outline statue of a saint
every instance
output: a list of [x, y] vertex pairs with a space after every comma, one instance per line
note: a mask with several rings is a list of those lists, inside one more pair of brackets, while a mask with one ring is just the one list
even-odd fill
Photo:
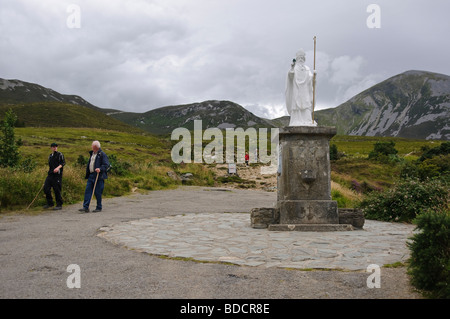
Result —
[[288, 73], [285, 96], [286, 94], [286, 104], [287, 110], [290, 116], [290, 121], [289, 126], [317, 126], [316, 122], [312, 120], [313, 96], [313, 83], [314, 79], [313, 74], [308, 66], [304, 65], [306, 55], [302, 48], [297, 54]]

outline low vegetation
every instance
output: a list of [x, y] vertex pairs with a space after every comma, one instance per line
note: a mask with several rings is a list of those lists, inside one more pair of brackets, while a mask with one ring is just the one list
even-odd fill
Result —
[[450, 211], [448, 208], [444, 209], [430, 209], [422, 212], [414, 221], [419, 231], [412, 238], [410, 243], [408, 244], [411, 251], [411, 256], [409, 260], [408, 271], [411, 277], [411, 283], [417, 288], [425, 292], [425, 294], [432, 298], [450, 298]]
[[373, 192], [366, 196], [360, 205], [364, 212], [366, 218], [387, 221], [411, 222], [424, 211], [429, 210], [439, 211], [448, 207], [448, 200], [449, 190], [448, 183], [437, 179], [433, 179], [422, 181], [415, 179], [405, 179], [398, 182], [392, 187], [383, 191], [377, 192]]
[[[11, 210], [21, 210], [28, 206], [39, 191], [46, 178], [48, 168], [47, 159], [51, 151], [50, 146], [51, 142], [58, 142], [60, 151], [66, 156], [66, 166], [64, 171], [62, 196], [66, 204], [81, 202], [84, 192], [85, 182], [84, 177], [88, 154], [91, 142], [98, 139], [102, 144], [102, 148], [110, 158], [112, 166], [104, 192], [104, 196], [119, 196], [135, 192], [141, 192], [176, 187], [182, 184], [181, 180], [170, 178], [167, 173], [171, 171], [179, 175], [186, 173], [192, 173], [193, 177], [189, 185], [213, 186], [215, 182], [212, 172], [206, 167], [200, 164], [173, 164], [170, 157], [171, 141], [150, 135], [137, 134], [100, 129], [80, 128], [27, 128], [15, 128], [16, 136], [21, 139], [20, 156], [28, 160], [29, 166], [20, 165], [0, 168], [0, 211]], [[33, 206], [38, 207], [45, 204], [45, 199], [42, 192]]]
[[7, 111], [11, 109], [17, 117], [16, 127], [62, 127], [71, 128], [76, 127], [80, 128], [85, 127], [90, 127], [113, 130], [123, 132], [142, 134], [144, 131], [124, 123], [103, 113], [88, 107], [70, 103], [50, 102], [41, 102], [17, 104], [0, 104], [0, 118], [3, 118]]

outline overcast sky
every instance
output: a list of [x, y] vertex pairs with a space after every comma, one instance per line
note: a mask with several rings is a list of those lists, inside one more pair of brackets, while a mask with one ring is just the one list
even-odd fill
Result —
[[[285, 115], [284, 95], [286, 76], [295, 53], [302, 47], [307, 53], [306, 65], [313, 66], [313, 36], [317, 35], [317, 109], [334, 107], [382, 80], [411, 69], [450, 74], [450, 0], [340, 0], [131, 0], [0, 0], [0, 78], [16, 79], [39, 84], [65, 94], [79, 95], [99, 107], [141, 112], [164, 106], [214, 100], [230, 100], [242, 105], [257, 115], [269, 118]], [[366, 21], [377, 22], [367, 9], [370, 4], [378, 4], [380, 11], [380, 28], [369, 28]]]

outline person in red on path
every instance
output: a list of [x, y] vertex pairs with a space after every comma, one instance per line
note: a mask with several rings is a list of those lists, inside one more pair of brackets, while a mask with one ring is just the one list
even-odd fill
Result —
[[248, 167], [249, 164], [249, 156], [248, 152], [246, 152], [245, 157], [245, 162]]

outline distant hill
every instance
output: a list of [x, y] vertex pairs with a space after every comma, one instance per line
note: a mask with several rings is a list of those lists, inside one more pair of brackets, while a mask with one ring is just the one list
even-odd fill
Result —
[[[409, 71], [388, 79], [362, 92], [336, 108], [316, 111], [317, 122], [321, 125], [337, 126], [338, 134], [345, 135], [374, 136], [388, 136], [421, 139], [437, 139], [450, 140], [450, 76], [422, 71]], [[282, 118], [277, 121], [287, 120]]]
[[166, 134], [171, 132], [178, 127], [184, 127], [193, 130], [194, 120], [202, 120], [203, 129], [217, 127], [222, 129], [239, 127], [245, 129], [249, 127], [273, 127], [271, 121], [258, 117], [241, 106], [235, 103], [228, 101], [206, 101], [204, 102], [183, 105], [169, 106], [156, 109], [143, 113], [118, 112], [110, 115], [114, 118], [156, 134]]
[[104, 109], [93, 105], [81, 97], [76, 95], [67, 95], [59, 93], [49, 88], [46, 88], [40, 85], [19, 80], [8, 80], [0, 78], [0, 104], [17, 104], [41, 102], [58, 102], [83, 106], [105, 113], [116, 111], [112, 109]]
[[144, 133], [140, 129], [122, 122], [107, 115], [108, 112], [113, 112], [117, 110], [99, 108], [80, 97], [76, 95], [67, 95], [61, 94], [51, 89], [36, 84], [18, 80], [10, 80], [0, 79], [0, 119], [10, 107], [18, 117], [18, 121], [17, 125], [21, 126], [38, 127], [83, 127], [116, 130], [119, 131], [133, 133]]
[[5, 112], [12, 109], [18, 118], [17, 126], [34, 127], [79, 127], [105, 129], [131, 133], [144, 133], [144, 131], [115, 119], [99, 111], [83, 106], [72, 104], [57, 102], [36, 102], [38, 103], [20, 104], [6, 104], [0, 105], [0, 118], [3, 118]]

